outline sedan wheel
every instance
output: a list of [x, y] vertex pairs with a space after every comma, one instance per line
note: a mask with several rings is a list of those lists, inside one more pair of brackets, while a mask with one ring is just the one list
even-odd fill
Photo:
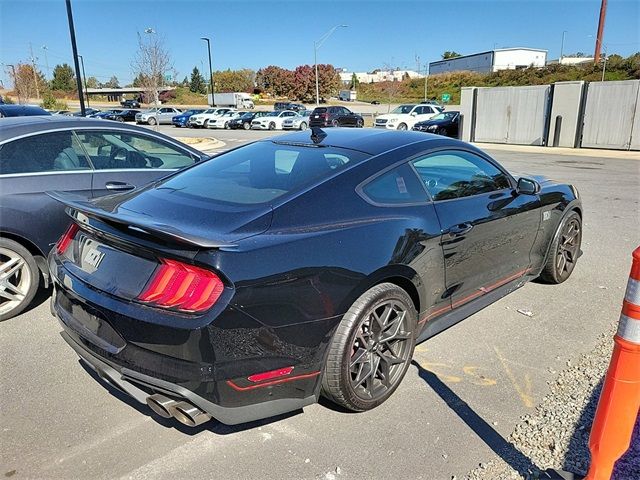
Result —
[[339, 125], [339, 124], [338, 120], [334, 119], [333, 121], [332, 119], [331, 125], [334, 127], [338, 127]]
[[559, 228], [558, 234], [551, 245], [548, 258], [544, 268], [540, 275], [541, 279], [549, 283], [559, 284], [568, 279], [575, 267], [578, 258], [580, 254], [581, 238], [582, 234], [581, 219], [578, 213], [574, 211], [566, 216]]
[[271, 122], [269, 125], [269, 130], [275, 130], [276, 126], [274, 122]]
[[397, 130], [401, 130], [402, 131], [407, 130], [407, 125], [404, 123], [400, 123], [397, 128]]
[[39, 281], [39, 270], [30, 252], [16, 242], [0, 237], [0, 320], [6, 320], [13, 317], [23, 311], [29, 304], [35, 295]]
[[443, 136], [447, 136], [447, 130], [444, 128], [442, 127], [437, 130], [437, 134]]
[[249, 130], [251, 126], [248, 122], [244, 122], [246, 123], [243, 123], [243, 127], [245, 130]]
[[301, 122], [300, 126], [300, 130], [306, 130], [308, 127], [307, 123], [305, 122]]
[[155, 118], [151, 117], [150, 119], [149, 117], [148, 124], [152, 126], [156, 125], [157, 122]]
[[411, 299], [405, 291], [394, 284], [384, 283], [372, 288], [363, 294], [346, 313], [337, 329], [331, 344], [322, 382], [322, 394], [335, 403], [354, 411], [365, 411], [378, 406], [391, 396], [402, 380], [409, 366], [415, 345], [415, 337], [417, 314]]

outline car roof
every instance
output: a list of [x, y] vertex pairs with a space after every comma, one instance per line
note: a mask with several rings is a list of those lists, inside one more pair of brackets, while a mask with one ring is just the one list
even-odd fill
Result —
[[[111, 122], [97, 118], [91, 118], [56, 115], [40, 116], [12, 117], [0, 119], [0, 143], [14, 138], [46, 131], [80, 128], [97, 128], [111, 130], [127, 130], [134, 132], [162, 137], [174, 143], [177, 141], [158, 132], [151, 132], [147, 129], [133, 125], [124, 124], [119, 122]], [[198, 154], [198, 151], [187, 145], [182, 144], [183, 147]]]
[[360, 151], [372, 155], [378, 155], [396, 148], [419, 142], [436, 142], [440, 145], [447, 144], [454, 146], [460, 146], [463, 142], [438, 135], [434, 135], [411, 131], [401, 131], [382, 129], [361, 129], [332, 127], [326, 129], [314, 128], [299, 132], [291, 133], [275, 137], [270, 137], [261, 141], [266, 142], [271, 141], [287, 144], [329, 146]]

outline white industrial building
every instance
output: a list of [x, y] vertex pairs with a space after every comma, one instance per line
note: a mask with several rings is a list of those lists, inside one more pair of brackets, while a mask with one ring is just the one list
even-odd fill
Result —
[[449, 72], [460, 71], [470, 71], [484, 73], [488, 73], [501, 70], [525, 68], [532, 66], [535, 67], [544, 67], [546, 64], [547, 50], [521, 47], [516, 47], [512, 48], [504, 48], [433, 62], [429, 63], [429, 75]]
[[576, 65], [594, 63], [594, 57], [576, 57], [564, 56], [563, 58], [557, 59], [548, 60], [547, 64], [557, 64], [559, 63], [563, 65]]
[[[363, 72], [355, 72], [357, 78], [360, 83], [374, 83], [386, 81], [402, 81], [407, 76], [410, 78], [424, 78], [424, 75], [412, 70], [393, 70], [387, 71], [381, 70], [377, 70], [371, 73]], [[341, 81], [345, 84], [351, 83], [353, 72], [348, 72], [344, 71], [339, 73]]]

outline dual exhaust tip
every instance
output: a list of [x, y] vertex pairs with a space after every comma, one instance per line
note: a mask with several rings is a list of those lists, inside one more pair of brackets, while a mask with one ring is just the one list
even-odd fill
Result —
[[155, 394], [147, 397], [146, 402], [155, 413], [164, 418], [174, 418], [184, 425], [191, 427], [196, 427], [210, 420], [211, 416], [199, 408], [185, 401], [178, 401], [160, 394]]

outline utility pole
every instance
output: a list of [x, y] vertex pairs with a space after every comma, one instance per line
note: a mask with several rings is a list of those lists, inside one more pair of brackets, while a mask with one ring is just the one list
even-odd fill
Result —
[[424, 86], [424, 99], [426, 102], [427, 98], [427, 91], [428, 85], [427, 87], [428, 79], [428, 66], [429, 66], [428, 62], [425, 62], [425, 67]]
[[82, 72], [82, 76], [84, 85], [84, 91], [87, 107], [90, 107], [87, 86], [83, 57], [82, 55], [77, 55], [80, 59]]
[[598, 63], [600, 60], [600, 56], [604, 32], [605, 20], [606, 18], [607, 0], [601, 0], [601, 4], [599, 20], [597, 33], [595, 45], [594, 58], [594, 63]]
[[316, 106], [319, 106], [319, 79], [318, 70], [317, 55], [317, 51], [328, 38], [333, 34], [336, 29], [341, 28], [346, 28], [348, 25], [336, 25], [323, 35], [318, 41], [314, 41], [314, 56], [315, 78], [316, 102]]
[[561, 49], [560, 51], [559, 64], [562, 64], [563, 55], [565, 39], [565, 34], [566, 36], [567, 31], [563, 31], [562, 34]]
[[71, 43], [74, 61], [78, 93], [80, 103], [81, 115], [84, 117], [86, 113], [85, 108], [84, 99], [82, 93], [82, 83], [80, 75], [80, 69], [79, 65], [78, 56], [73, 19], [71, 4], [70, 0], [66, 0], [66, 5]]
[[31, 57], [32, 71], [34, 79], [34, 83], [36, 91], [36, 99], [40, 99], [38, 83], [38, 80], [36, 70], [35, 59], [33, 53], [32, 45], [33, 44], [29, 43]]

